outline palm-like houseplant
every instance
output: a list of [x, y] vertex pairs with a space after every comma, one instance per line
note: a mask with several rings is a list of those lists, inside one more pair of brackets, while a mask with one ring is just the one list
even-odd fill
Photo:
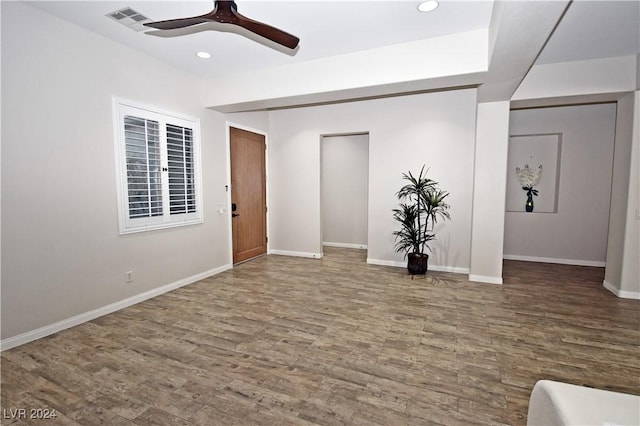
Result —
[[435, 239], [434, 227], [439, 219], [450, 219], [449, 206], [445, 201], [449, 193], [440, 189], [437, 182], [427, 177], [424, 164], [418, 175], [414, 176], [410, 171], [402, 175], [403, 180], [409, 181], [395, 194], [400, 202], [400, 207], [393, 210], [394, 218], [400, 225], [400, 230], [393, 232], [395, 239], [395, 252], [404, 252], [408, 260], [407, 268], [410, 274], [426, 274], [429, 255], [425, 253], [426, 248], [430, 250], [429, 242]]

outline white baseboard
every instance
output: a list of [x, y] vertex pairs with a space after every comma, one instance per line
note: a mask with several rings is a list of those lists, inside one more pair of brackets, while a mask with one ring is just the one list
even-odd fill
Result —
[[476, 282], [486, 283], [491, 284], [496, 284], [500, 285], [503, 284], [503, 279], [500, 277], [486, 276], [469, 274], [469, 281]]
[[640, 292], [632, 292], [620, 290], [608, 281], [604, 280], [602, 286], [615, 295], [620, 298], [640, 300]]
[[7, 350], [33, 341], [81, 324], [152, 298], [173, 290], [201, 280], [220, 273], [232, 268], [232, 265], [224, 265], [224, 266], [206, 271], [192, 276], [148, 291], [128, 298], [72, 317], [16, 336], [0, 340], [0, 351]]
[[582, 266], [601, 267], [605, 267], [605, 261], [594, 261], [574, 259], [550, 258], [544, 257], [528, 256], [514, 255], [504, 254], [502, 259], [509, 260], [513, 260], [533, 262], [548, 263]]
[[[446, 266], [432, 265], [428, 264], [428, 270], [440, 272], [447, 272], [465, 274], [469, 274], [469, 269], [465, 268]], [[406, 268], [407, 266], [406, 261], [393, 261], [367, 258], [367, 263], [375, 265], [388, 266]]]
[[276, 255], [288, 256], [299, 257], [309, 258], [320, 259], [323, 257], [323, 253], [301, 252], [296, 251], [276, 250], [271, 250], [270, 249], [269, 254]]
[[331, 242], [323, 242], [323, 246], [332, 247], [344, 248], [359, 249], [367, 249], [368, 245], [358, 244], [345, 243]]
[[469, 274], [469, 270], [468, 268], [456, 267], [448, 266], [430, 265], [429, 268], [431, 270], [441, 272], [448, 272], [462, 274]]
[[407, 264], [406, 261], [402, 262], [396, 261], [383, 260], [377, 259], [367, 258], [366, 262], [369, 264], [383, 266], [402, 267], [406, 268]]

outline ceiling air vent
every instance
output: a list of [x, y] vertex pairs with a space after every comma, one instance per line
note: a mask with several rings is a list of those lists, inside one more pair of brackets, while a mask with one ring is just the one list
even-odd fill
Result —
[[142, 24], [147, 22], [151, 22], [151, 19], [128, 7], [108, 14], [106, 16], [118, 22], [127, 27], [139, 32], [149, 29]]

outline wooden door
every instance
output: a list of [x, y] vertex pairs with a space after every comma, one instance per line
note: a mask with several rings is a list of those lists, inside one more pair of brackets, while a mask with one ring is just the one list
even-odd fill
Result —
[[264, 136], [232, 127], [230, 133], [231, 184], [233, 255], [233, 264], [238, 263], [265, 254], [267, 250], [266, 215], [266, 182], [265, 155], [266, 145]]

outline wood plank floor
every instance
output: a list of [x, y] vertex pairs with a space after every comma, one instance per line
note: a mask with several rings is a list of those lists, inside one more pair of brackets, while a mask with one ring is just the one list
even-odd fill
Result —
[[[255, 424], [386, 425], [525, 424], [530, 391], [538, 379], [551, 379], [640, 395], [640, 301], [618, 299], [602, 287], [603, 269], [505, 261], [503, 286], [469, 283], [465, 275], [429, 272], [426, 278], [410, 279], [402, 269], [365, 264], [365, 251], [327, 248], [323, 260], [268, 256], [237, 266], [232, 270], [40, 340], [1, 353], [2, 424], [121, 425], [251, 425]], [[10, 409], [56, 409], [57, 417], [49, 421], [11, 418]]]

